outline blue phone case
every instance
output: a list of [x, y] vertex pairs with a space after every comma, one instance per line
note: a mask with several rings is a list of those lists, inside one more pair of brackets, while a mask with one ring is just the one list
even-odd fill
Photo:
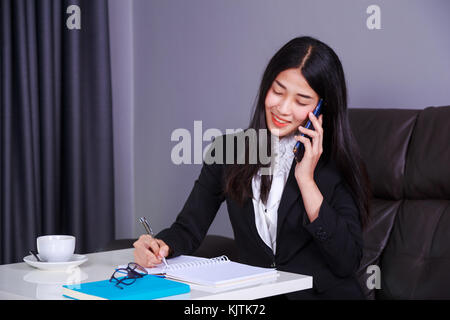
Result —
[[[293, 150], [294, 155], [297, 162], [300, 162], [303, 156], [304, 146], [300, 141], [297, 141], [297, 142], [294, 147]], [[323, 101], [323, 99], [320, 99], [317, 106], [316, 107], [313, 112], [313, 114], [317, 117], [320, 115]], [[309, 119], [305, 127], [306, 129], [310, 129], [310, 128], [312, 124], [310, 120]], [[306, 136], [302, 132], [301, 136]]]

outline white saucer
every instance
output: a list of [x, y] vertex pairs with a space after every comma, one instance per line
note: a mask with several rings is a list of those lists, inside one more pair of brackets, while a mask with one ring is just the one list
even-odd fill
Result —
[[74, 254], [69, 261], [65, 262], [41, 262], [37, 261], [35, 257], [32, 255], [27, 256], [23, 258], [24, 262], [31, 266], [42, 270], [55, 271], [64, 271], [70, 268], [73, 268], [80, 265], [88, 260], [87, 256], [84, 255]]

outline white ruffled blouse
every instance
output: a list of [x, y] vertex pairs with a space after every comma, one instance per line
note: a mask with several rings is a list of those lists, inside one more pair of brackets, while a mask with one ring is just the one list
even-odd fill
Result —
[[274, 254], [276, 251], [277, 213], [283, 191], [287, 180], [294, 156], [292, 151], [296, 141], [293, 134], [276, 140], [274, 148], [274, 160], [272, 163], [273, 174], [271, 188], [268, 196], [267, 205], [264, 205], [260, 198], [261, 180], [261, 168], [252, 180], [253, 202], [255, 216], [255, 222], [259, 235], [266, 245], [271, 248]]

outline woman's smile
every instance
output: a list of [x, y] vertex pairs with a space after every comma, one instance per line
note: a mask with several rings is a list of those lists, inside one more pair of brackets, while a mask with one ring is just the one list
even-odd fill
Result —
[[276, 116], [275, 114], [271, 113], [272, 115], [272, 122], [278, 127], [284, 127], [290, 124], [290, 121], [285, 120], [280, 117]]

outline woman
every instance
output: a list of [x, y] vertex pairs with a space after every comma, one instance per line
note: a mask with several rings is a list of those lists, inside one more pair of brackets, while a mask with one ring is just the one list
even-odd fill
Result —
[[[226, 201], [236, 243], [239, 249], [240, 262], [265, 267], [275, 267], [279, 270], [304, 274], [313, 275], [313, 289], [288, 294], [287, 298], [306, 299], [359, 299], [364, 298], [355, 276], [362, 254], [362, 229], [368, 218], [369, 187], [367, 175], [349, 126], [347, 115], [347, 93], [342, 65], [334, 51], [325, 44], [311, 37], [300, 37], [292, 40], [282, 47], [271, 59], [263, 75], [253, 118], [248, 129], [260, 130], [266, 129], [267, 153], [274, 157], [271, 174], [262, 173], [267, 166], [259, 157], [256, 162], [250, 163], [249, 156], [244, 164], [221, 162], [203, 165], [201, 172], [185, 205], [172, 226], [159, 233], [155, 238], [144, 234], [134, 244], [134, 254], [136, 262], [147, 267], [161, 263], [161, 257], [192, 253], [200, 245], [222, 202]], [[297, 140], [304, 145], [304, 156], [297, 162], [292, 151]], [[216, 138], [212, 148], [217, 152], [225, 139], [230, 139], [229, 135]], [[321, 98], [323, 102], [322, 114], [316, 118], [312, 113]], [[274, 136], [278, 152], [273, 156], [271, 140]], [[308, 130], [303, 127], [309, 119], [314, 127]], [[245, 140], [245, 152], [249, 151], [252, 142]], [[231, 151], [224, 147], [223, 158]], [[234, 144], [239, 139], [237, 134], [232, 136]], [[312, 139], [302, 136], [297, 133], [303, 133]]]

